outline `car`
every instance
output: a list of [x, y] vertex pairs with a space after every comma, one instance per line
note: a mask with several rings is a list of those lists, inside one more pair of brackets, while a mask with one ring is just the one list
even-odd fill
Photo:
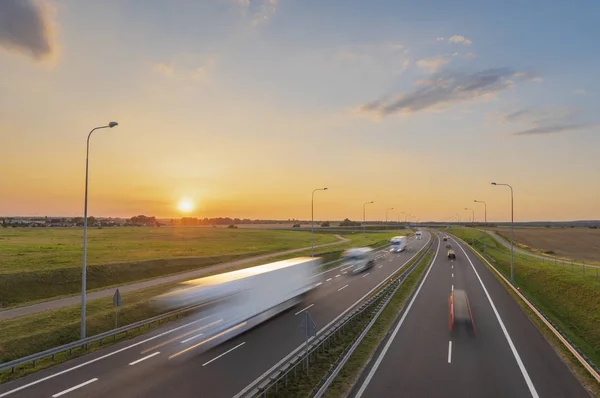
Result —
[[454, 260], [452, 259], [456, 259], [456, 256], [454, 251], [452, 250], [448, 250], [448, 258]]
[[452, 247], [450, 243], [448, 243], [447, 245], [446, 243], [446, 248], [451, 249], [451, 247]]
[[443, 238], [443, 241], [447, 241], [448, 239], [447, 235], [446, 237], [445, 235]]

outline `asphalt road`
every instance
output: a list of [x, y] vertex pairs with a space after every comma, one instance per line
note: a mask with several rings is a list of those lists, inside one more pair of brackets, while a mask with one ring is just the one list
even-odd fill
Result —
[[[529, 252], [520, 248], [516, 245], [514, 245], [514, 252], [520, 254], [537, 258], [545, 260], [547, 263], [552, 264], [552, 260], [556, 260], [556, 265], [562, 265], [563, 260], [555, 257], [539, 255], [534, 253]], [[486, 233], [502, 245], [509, 249], [510, 249], [510, 242], [506, 240], [495, 232], [487, 230], [480, 230]], [[600, 268], [599, 266], [577, 262], [567, 261], [567, 264], [576, 266], [581, 267]]]
[[[545, 397], [590, 397], [586, 391], [500, 283], [475, 255], [451, 238], [451, 244], [456, 254], [456, 260], [450, 261], [446, 255], [448, 249], [443, 242], [433, 263], [413, 299], [394, 327], [393, 332], [368, 367], [352, 392], [351, 397]], [[461, 289], [467, 292], [475, 325], [475, 334], [463, 327], [449, 331], [449, 297], [453, 289]]]
[[[256, 256], [231, 262], [217, 264], [190, 271], [125, 285], [119, 287], [120, 293], [125, 293], [160, 285], [193, 279], [201, 277], [210, 273], [224, 272], [233, 268], [239, 267], [245, 264], [278, 256], [296, 253], [310, 249], [312, 247], [304, 247], [306, 248], [293, 249], [285, 251]], [[81, 300], [81, 295], [43, 302], [36, 304], [0, 311], [0, 321], [51, 310], [54, 310], [80, 304]], [[112, 297], [115, 292], [116, 287], [86, 293], [88, 302], [94, 300], [107, 297]], [[315, 248], [320, 248], [340, 244], [349, 240], [339, 235], [335, 235], [340, 241], [315, 246]]]
[[367, 295], [388, 277], [403, 267], [429, 239], [429, 233], [424, 233], [423, 239], [410, 241], [407, 251], [399, 254], [382, 251], [378, 254], [377, 265], [367, 273], [352, 275], [339, 266], [322, 275], [323, 284], [313, 291], [301, 304], [249, 331], [207, 351], [202, 352], [202, 346], [183, 352], [203, 341], [200, 333], [208, 331], [215, 318], [204, 318], [207, 313], [200, 313], [195, 319], [190, 317], [168, 325], [155, 331], [73, 360], [6, 384], [0, 385], [0, 397], [92, 397], [232, 397], [251, 385], [259, 377], [299, 347], [304, 339], [298, 329], [303, 311], [307, 307], [319, 330], [337, 320], [357, 302]]

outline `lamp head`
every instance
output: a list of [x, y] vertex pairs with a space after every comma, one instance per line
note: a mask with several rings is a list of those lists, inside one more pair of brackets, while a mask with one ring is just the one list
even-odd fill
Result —
[[114, 126], [118, 126], [118, 123], [114, 121], [111, 122], [107, 125], [111, 128], [116, 127]]
[[491, 185], [497, 185], [497, 183], [496, 182], [492, 182]]

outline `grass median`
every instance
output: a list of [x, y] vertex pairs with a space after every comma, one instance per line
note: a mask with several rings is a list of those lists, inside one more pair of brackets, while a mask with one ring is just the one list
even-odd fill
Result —
[[[326, 396], [336, 397], [343, 396], [345, 391], [347, 391], [369, 357], [384, 336], [415, 287], [424, 271], [430, 263], [433, 253], [427, 253], [423, 260], [404, 281], [366, 336], [326, 393]], [[318, 385], [334, 363], [355, 340], [372, 318], [372, 314], [369, 314], [345, 329], [343, 333], [311, 359], [310, 370], [308, 374], [298, 369], [297, 377], [293, 377], [288, 380], [287, 387], [280, 386], [277, 396], [292, 397], [308, 396], [313, 389]], [[405, 267], [407, 268], [414, 263], [415, 259]], [[275, 396], [272, 391], [267, 396]]]
[[[577, 348], [581, 350], [596, 367], [600, 367], [600, 277], [596, 276], [596, 270], [579, 267], [573, 267], [569, 265], [515, 253], [514, 266], [515, 284], [520, 290], [525, 295], [562, 331]], [[510, 279], [510, 250], [506, 248], [482, 232], [468, 228], [452, 227], [449, 232], [471, 244], [476, 242], [472, 247], [483, 255], [483, 243], [485, 240], [485, 256], [506, 278]], [[525, 311], [563, 358], [572, 359], [567, 362], [575, 373], [580, 376], [587, 372], [581, 372], [581, 366], [562, 345], [530, 310]], [[589, 388], [589, 374], [581, 380]], [[524, 304], [518, 298], [517, 302], [524, 309]], [[597, 383], [593, 381], [596, 386], [598, 391]]]

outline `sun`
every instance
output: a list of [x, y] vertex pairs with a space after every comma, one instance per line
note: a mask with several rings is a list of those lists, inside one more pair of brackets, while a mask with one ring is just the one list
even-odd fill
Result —
[[188, 213], [192, 211], [194, 209], [194, 205], [192, 201], [190, 199], [184, 198], [179, 201], [177, 206], [178, 210], [184, 213]]

